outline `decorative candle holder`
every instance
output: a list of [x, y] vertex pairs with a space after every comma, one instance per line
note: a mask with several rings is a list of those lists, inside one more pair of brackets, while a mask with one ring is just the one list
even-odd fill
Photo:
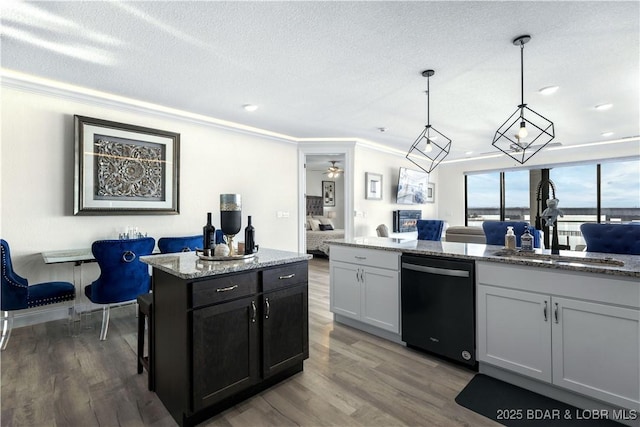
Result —
[[220, 194], [221, 230], [226, 237], [230, 252], [229, 253], [230, 256], [236, 255], [233, 246], [233, 238], [241, 229], [241, 194]]

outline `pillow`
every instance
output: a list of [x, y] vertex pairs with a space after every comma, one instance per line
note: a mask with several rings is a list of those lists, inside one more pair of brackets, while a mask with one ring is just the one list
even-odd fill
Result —
[[330, 225], [333, 227], [334, 225], [332, 221], [329, 218], [321, 216], [315, 216], [314, 219], [316, 219], [320, 221], [320, 224]]
[[312, 218], [308, 222], [310, 226], [312, 231], [318, 231], [320, 230], [319, 225], [320, 225], [320, 221]]
[[319, 228], [321, 231], [334, 230], [333, 226], [330, 224], [321, 224], [320, 223]]

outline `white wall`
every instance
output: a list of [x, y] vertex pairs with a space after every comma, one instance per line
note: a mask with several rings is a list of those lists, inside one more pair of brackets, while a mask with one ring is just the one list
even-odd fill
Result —
[[[400, 166], [412, 169], [417, 168], [403, 156], [379, 151], [356, 145], [354, 175], [354, 182], [355, 236], [376, 236], [376, 226], [385, 223], [391, 232], [393, 228], [393, 220], [392, 211], [400, 209], [407, 209], [422, 210], [422, 219], [440, 219], [437, 202], [418, 205], [400, 205], [396, 203], [396, 193]], [[381, 174], [383, 178], [382, 200], [366, 200], [365, 195], [365, 172]], [[438, 169], [436, 169], [429, 178], [436, 186], [436, 200], [438, 195], [439, 187]]]
[[[49, 280], [74, 281], [73, 264], [45, 265], [40, 254], [44, 251], [90, 247], [93, 240], [115, 238], [128, 225], [136, 226], [156, 239], [160, 237], [199, 234], [206, 220], [206, 212], [213, 212], [214, 225], [219, 226], [219, 193], [241, 193], [243, 203], [243, 228], [246, 224], [246, 216], [251, 214], [256, 232], [256, 242], [263, 247], [298, 251], [298, 231], [297, 145], [283, 141], [191, 122], [182, 119], [109, 106], [101, 102], [29, 91], [3, 86], [1, 94], [1, 153], [0, 234], [10, 245], [15, 269], [32, 283]], [[74, 114], [181, 133], [180, 160], [180, 215], [73, 216], [74, 168]], [[84, 300], [82, 288], [96, 278], [99, 272], [95, 263], [82, 266], [82, 283], [77, 283], [78, 298]], [[277, 218], [277, 211], [290, 211], [289, 218]], [[277, 159], [277, 168], [273, 167], [273, 159]]]

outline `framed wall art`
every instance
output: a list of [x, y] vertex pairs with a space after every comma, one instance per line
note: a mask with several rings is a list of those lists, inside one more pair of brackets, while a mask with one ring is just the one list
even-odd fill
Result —
[[433, 183], [428, 183], [427, 185], [426, 198], [426, 202], [429, 203], [435, 203], [435, 184]]
[[335, 206], [335, 181], [322, 181], [322, 188], [323, 206]]
[[365, 177], [366, 187], [365, 198], [371, 200], [382, 200], [382, 186], [383, 178], [381, 174], [372, 173], [366, 172]]
[[180, 134], [172, 132], [75, 115], [74, 118], [75, 138], [74, 215], [118, 215], [179, 214], [179, 156]]

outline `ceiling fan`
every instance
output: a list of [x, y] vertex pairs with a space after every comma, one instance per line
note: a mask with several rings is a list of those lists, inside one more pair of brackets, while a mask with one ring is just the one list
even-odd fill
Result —
[[[522, 147], [515, 143], [511, 143], [508, 152], [513, 153], [517, 153], [522, 151]], [[549, 143], [544, 147], [547, 148], [562, 146], [562, 142], [551, 142], [553, 143]], [[499, 153], [499, 151], [490, 151], [492, 152], [488, 152], [480, 153], [479, 156], [480, 156]], [[534, 150], [538, 148], [541, 144], [537, 145], [532, 145], [527, 149], [532, 149]]]
[[344, 172], [344, 170], [335, 165], [339, 162], [337, 161], [330, 161], [331, 165], [324, 174], [328, 175], [329, 178], [338, 178], [340, 174], [340, 173]]

